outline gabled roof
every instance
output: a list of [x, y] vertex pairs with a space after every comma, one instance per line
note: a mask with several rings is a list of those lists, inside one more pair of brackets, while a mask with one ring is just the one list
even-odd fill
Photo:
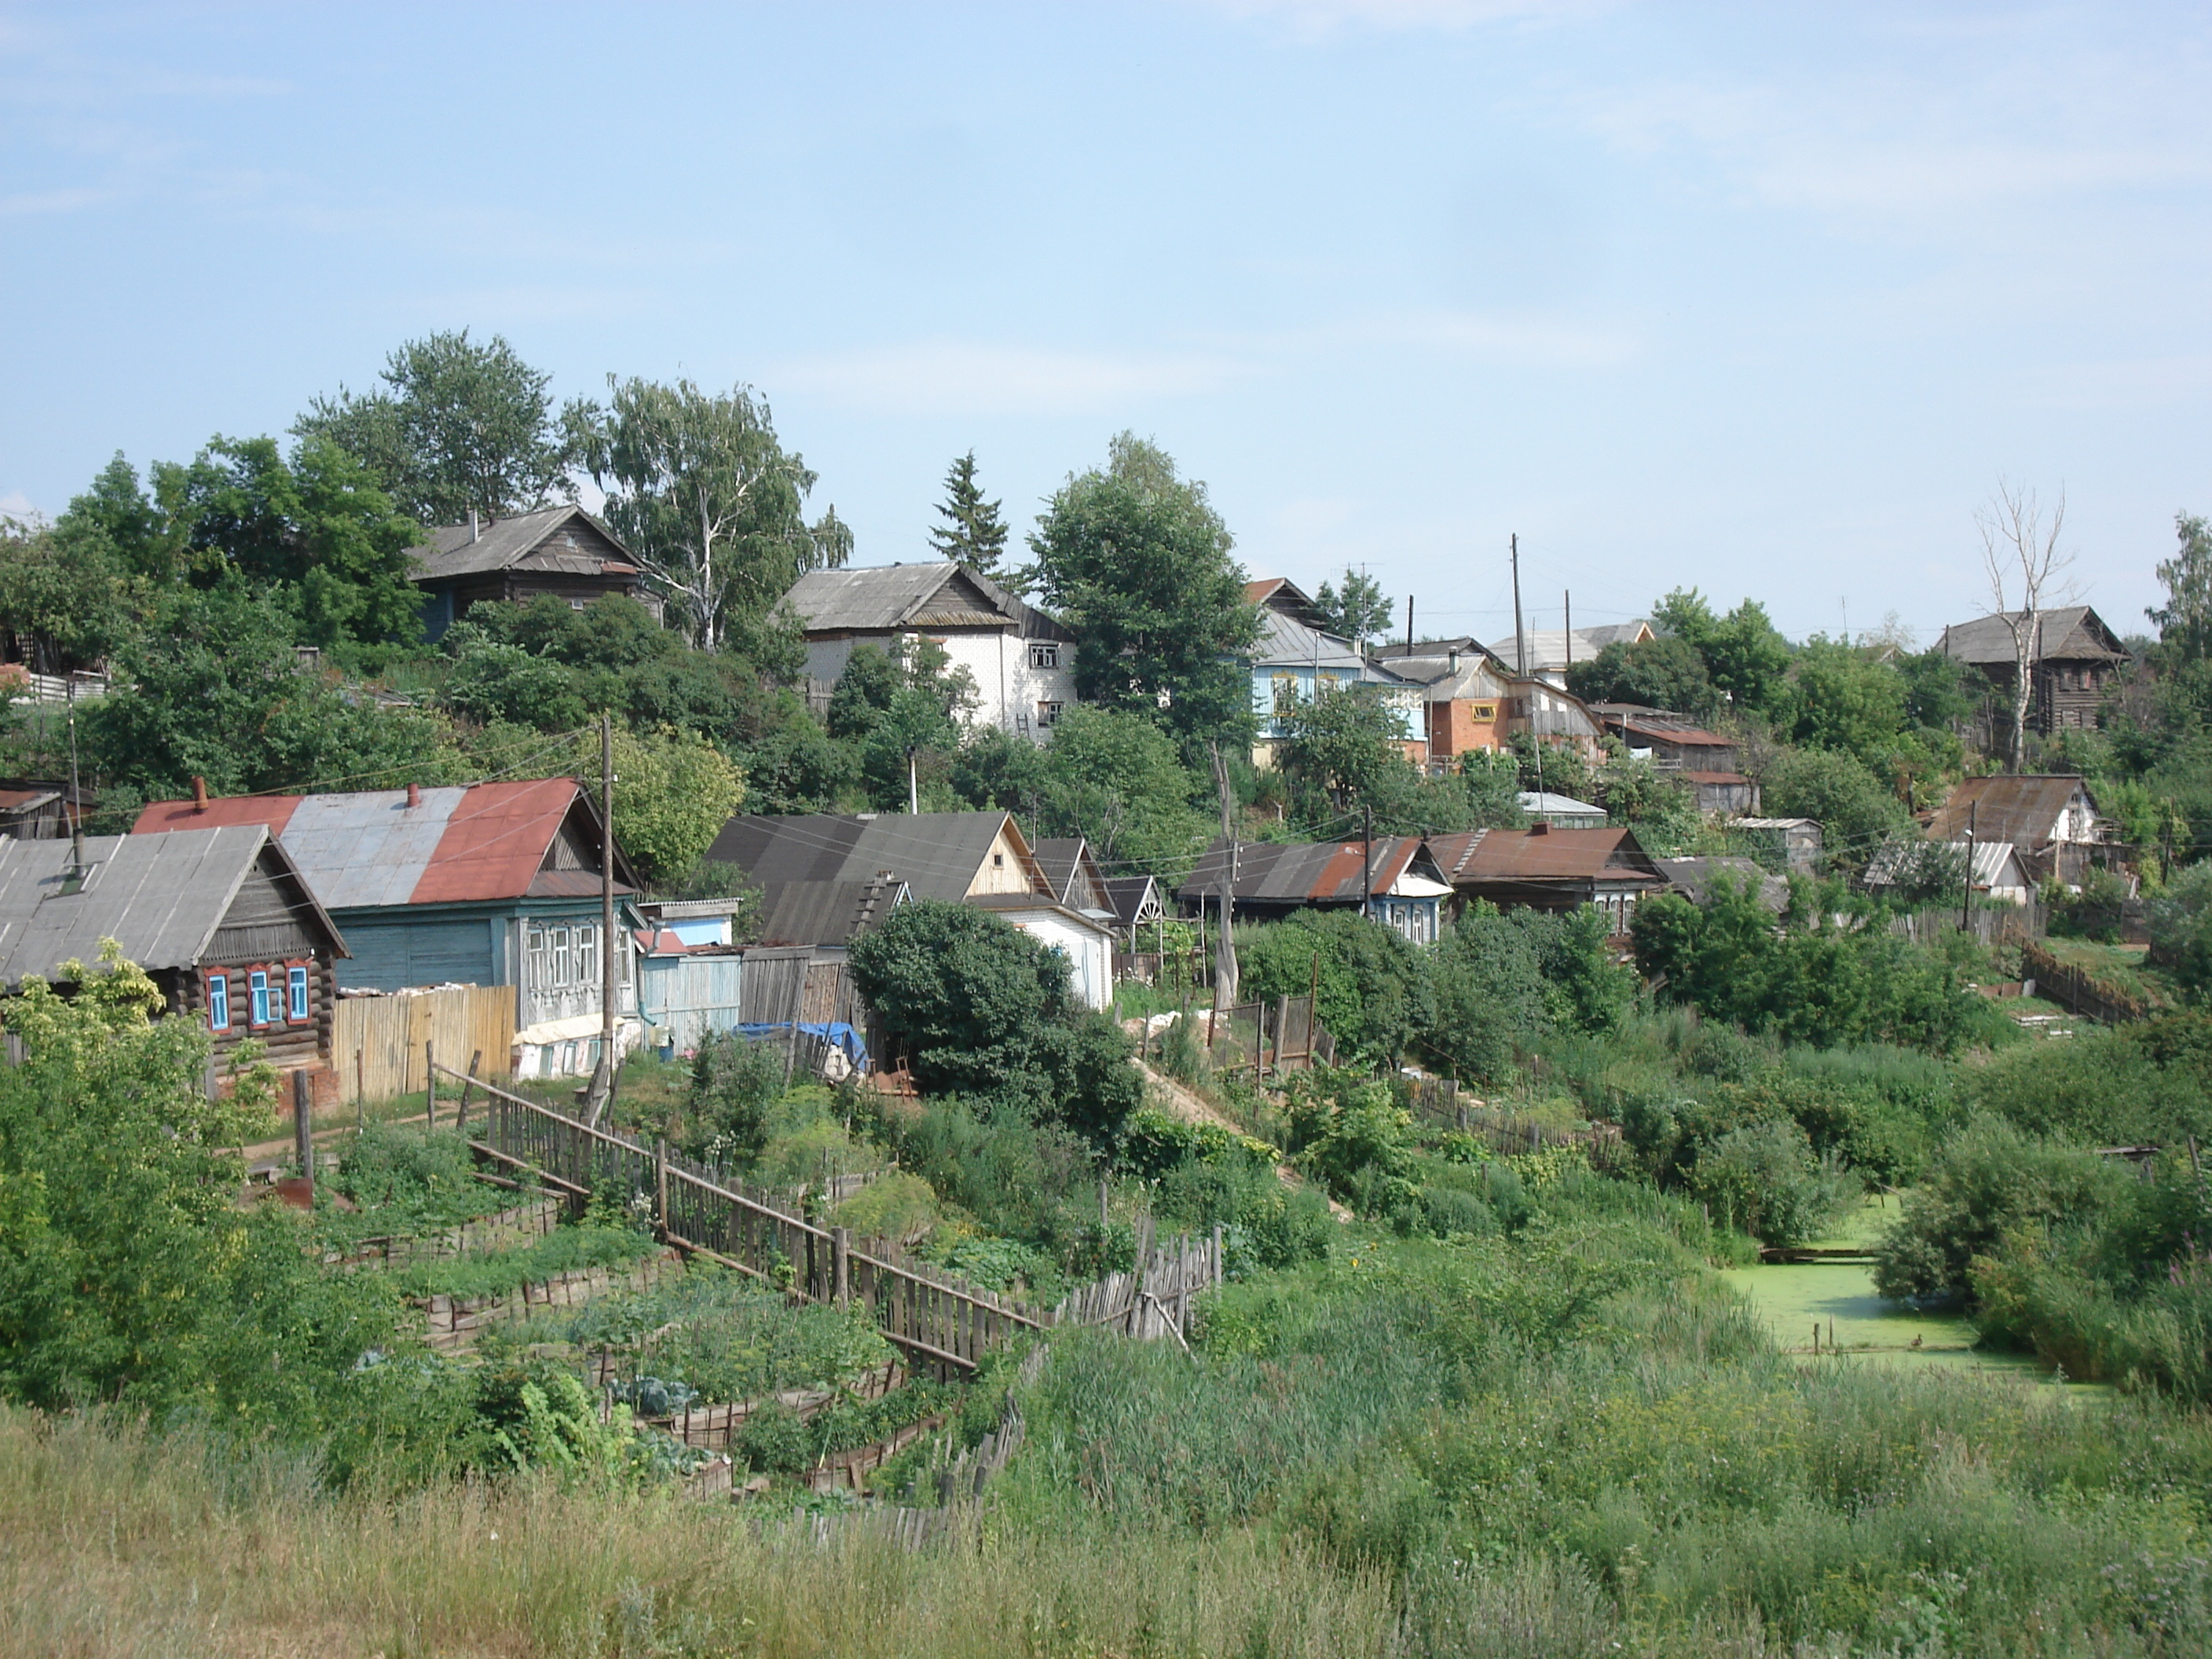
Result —
[[1936, 841], [1964, 841], [1971, 825], [1975, 839], [2011, 842], [2029, 854], [2050, 846], [2060, 819], [2078, 793], [2093, 816], [2097, 805], [2082, 777], [2069, 775], [2002, 775], [1966, 779], [1955, 787], [1931, 817], [1925, 834]]
[[[1985, 890], [1996, 885], [2026, 884], [2028, 878], [2018, 865], [2016, 846], [2008, 841], [1976, 841], [1972, 847], [1972, 885]], [[1890, 842], [1881, 847], [1869, 861], [1863, 878], [1869, 886], [1893, 885], [1898, 881], [1908, 856], [1925, 843]], [[1963, 860], [1968, 845], [1962, 841], [1936, 842]]]
[[787, 592], [783, 603], [797, 615], [809, 635], [854, 633], [887, 633], [934, 628], [977, 628], [1018, 631], [1023, 637], [1065, 640], [1073, 637], [1062, 625], [977, 571], [951, 562], [809, 571]]
[[1279, 610], [1262, 609], [1258, 637], [1249, 653], [1256, 667], [1304, 668], [1328, 671], [1365, 683], [1385, 684], [1419, 684], [1397, 670], [1363, 653], [1352, 642], [1310, 626]]
[[1085, 909], [1077, 900], [1088, 895], [1085, 890], [1094, 889], [1103, 896], [1104, 878], [1084, 836], [1040, 838], [1031, 847], [1051, 894], [1061, 902]]
[[1446, 879], [1457, 888], [1492, 882], [1576, 882], [1598, 878], [1612, 880], [1646, 878], [1655, 885], [1660, 878], [1656, 866], [1627, 828], [1559, 829], [1537, 826], [1518, 830], [1493, 829], [1429, 837], [1429, 849]]
[[1278, 577], [1251, 580], [1245, 585], [1245, 602], [1316, 631], [1327, 632], [1329, 620], [1310, 596], [1288, 579]]
[[752, 928], [762, 945], [842, 945], [879, 926], [908, 895], [907, 884], [893, 877], [876, 876], [860, 880], [799, 880], [763, 882]]
[[[1653, 631], [1647, 619], [1638, 618], [1627, 623], [1575, 629], [1572, 632], [1571, 663], [1593, 660], [1607, 644], [1617, 642], [1632, 644], [1653, 637]], [[1564, 629], [1524, 629], [1526, 671], [1531, 674], [1559, 671], [1571, 665], [1567, 631]], [[1510, 635], [1486, 647], [1508, 666], [1515, 665], [1516, 639]]]
[[479, 525], [473, 538], [468, 523], [434, 529], [429, 544], [410, 550], [417, 562], [416, 581], [434, 581], [522, 567], [574, 575], [640, 574], [635, 558], [605, 525], [574, 504], [562, 504]]
[[68, 839], [0, 840], [0, 983], [15, 987], [28, 974], [54, 976], [65, 961], [95, 962], [104, 939], [116, 939], [125, 958], [152, 972], [190, 969], [200, 962], [252, 872], [261, 864], [280, 882], [295, 884], [312, 928], [325, 935], [333, 954], [346, 955], [343, 940], [267, 831], [258, 824], [204, 829], [158, 837], [96, 836], [83, 841], [86, 877], [76, 892], [65, 891], [75, 854]]
[[1516, 798], [1521, 809], [1530, 815], [1592, 816], [1603, 818], [1607, 810], [1602, 806], [1548, 791], [1520, 791]]
[[[373, 906], [498, 901], [534, 896], [583, 896], [598, 893], [599, 816], [588, 796], [573, 777], [422, 788], [411, 806], [406, 790], [210, 799], [203, 806], [191, 799], [151, 802], [133, 825], [134, 836], [227, 825], [260, 824], [277, 837], [319, 902], [333, 911]], [[636, 884], [617, 847], [617, 890], [634, 891]]]
[[759, 886], [787, 882], [863, 882], [884, 872], [906, 884], [913, 898], [959, 902], [966, 899], [1001, 832], [1007, 836], [1024, 864], [1024, 885], [1034, 893], [1045, 892], [1045, 879], [1012, 816], [1001, 811], [949, 813], [782, 816], [748, 814], [732, 817], [708, 850], [708, 859], [739, 865]]
[[[1238, 842], [1236, 851], [1231, 898], [1240, 902], [1296, 905], [1359, 903], [1366, 891], [1382, 896], [1403, 877], [1425, 873], [1412, 869], [1423, 848], [1419, 836], [1376, 836], [1373, 842], [1370, 864], [1360, 842], [1290, 844]], [[1178, 891], [1183, 900], [1218, 896], [1229, 872], [1231, 850], [1226, 841], [1217, 837]]]
[[1156, 910], [1164, 908], [1157, 878], [1148, 874], [1107, 878], [1104, 883], [1107, 897], [1120, 926], [1126, 928], [1135, 926], [1149, 907]]
[[[2117, 635], [2088, 605], [2075, 605], [2042, 610], [2039, 660], [2093, 660], [2111, 662], [2124, 660], [2129, 654]], [[2014, 667], [2018, 659], [2011, 623], [2027, 613], [2010, 611], [1996, 613], [1945, 629], [1938, 641], [1939, 648], [1950, 657], [1972, 664]]]

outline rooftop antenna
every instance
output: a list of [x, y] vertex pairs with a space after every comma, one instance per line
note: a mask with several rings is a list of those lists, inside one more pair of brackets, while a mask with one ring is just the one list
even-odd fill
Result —
[[1516, 676], [1525, 677], [1527, 672], [1525, 640], [1518, 570], [1517, 532], [1510, 536], [1510, 544], [1516, 624]]

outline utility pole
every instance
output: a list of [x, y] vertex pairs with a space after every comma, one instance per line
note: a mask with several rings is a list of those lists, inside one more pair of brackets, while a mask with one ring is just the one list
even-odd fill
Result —
[[619, 1030], [612, 797], [614, 781], [611, 712], [603, 711], [601, 721], [601, 862], [602, 933], [600, 951], [603, 1007], [600, 1054], [591, 1085], [586, 1123], [596, 1127], [613, 1095], [617, 1073], [617, 1042]]
[[1212, 747], [1226, 852], [1221, 876], [1218, 933], [1217, 949], [1215, 1005], [1217, 1008], [1236, 1006], [1238, 976], [1238, 968], [1231, 932], [1233, 889], [1238, 872], [1238, 850], [1232, 813], [1231, 795], [1226, 766], [1217, 741]]
[[1414, 597], [1409, 592], [1407, 600], [1407, 626], [1406, 642], [1407, 655], [1411, 655], [1414, 640]]
[[1978, 802], [1970, 802], [1966, 838], [1960, 927], [1962, 933], [1971, 930], [1971, 902], [1976, 835], [1976, 817]]
[[1572, 654], [1573, 632], [1571, 625], [1571, 590], [1563, 590], [1565, 653], [1565, 670], [1571, 671], [1573, 662]]
[[1372, 920], [1372, 807], [1363, 803], [1363, 915]]
[[907, 750], [909, 776], [909, 815], [918, 815], [918, 788], [915, 746], [909, 744]]
[[1516, 674], [1524, 678], [1527, 673], [1526, 650], [1518, 568], [1517, 545], [1517, 532], [1511, 535], [1510, 542], [1514, 605], [1516, 621]]

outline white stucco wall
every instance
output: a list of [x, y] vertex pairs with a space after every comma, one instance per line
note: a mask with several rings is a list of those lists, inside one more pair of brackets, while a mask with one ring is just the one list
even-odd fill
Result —
[[1072, 963], [1074, 994], [1088, 1008], [1104, 1012], [1112, 1001], [1112, 946], [1110, 935], [1082, 924], [1054, 910], [1042, 908], [1034, 911], [1009, 909], [998, 912], [1011, 924], [1047, 944], [1059, 948]]
[[[1073, 642], [1031, 641], [1007, 632], [929, 633], [945, 650], [952, 666], [966, 669], [975, 682], [977, 701], [969, 717], [970, 723], [1024, 733], [1038, 743], [1048, 740], [1049, 730], [1039, 725], [1038, 704], [1053, 701], [1069, 707], [1075, 702]], [[866, 643], [889, 652], [896, 636], [883, 635], [807, 641], [806, 673], [817, 692], [826, 695], [843, 672], [856, 646]], [[1059, 659], [1056, 667], [1032, 667], [1031, 644], [1054, 645]]]

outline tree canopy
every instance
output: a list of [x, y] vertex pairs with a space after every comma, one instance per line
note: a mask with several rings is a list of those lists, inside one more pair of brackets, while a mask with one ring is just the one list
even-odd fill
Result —
[[1324, 581], [1314, 598], [1316, 607], [1328, 619], [1326, 631], [1364, 647], [1371, 638], [1387, 629], [1392, 618], [1392, 603], [1376, 581], [1363, 571], [1346, 567], [1340, 585]]
[[1111, 441], [1107, 466], [1073, 477], [1056, 492], [1029, 541], [1036, 562], [1024, 573], [1047, 605], [1057, 609], [1083, 642], [1074, 669], [1078, 696], [1106, 707], [1142, 711], [1188, 744], [1250, 731], [1249, 681], [1242, 657], [1258, 635], [1257, 612], [1244, 599], [1244, 573], [1231, 555], [1234, 541], [1200, 483], [1179, 477], [1174, 461], [1156, 445], [1125, 432]]
[[999, 577], [1008, 532], [1001, 514], [1001, 502], [985, 499], [977, 478], [975, 453], [972, 449], [951, 463], [945, 477], [945, 498], [935, 509], [944, 522], [930, 528], [928, 541], [935, 554], [989, 576]]

